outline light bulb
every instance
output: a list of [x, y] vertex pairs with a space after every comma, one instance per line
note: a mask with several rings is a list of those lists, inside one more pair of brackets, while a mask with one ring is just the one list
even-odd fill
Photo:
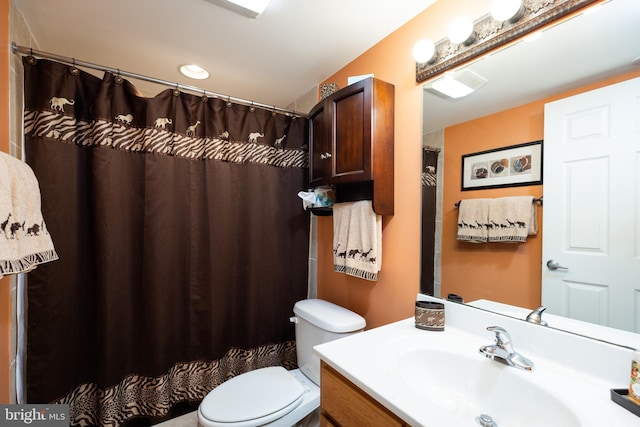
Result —
[[464, 43], [470, 39], [473, 33], [473, 23], [471, 19], [467, 17], [461, 16], [454, 19], [450, 24], [448, 30], [448, 36], [451, 41], [456, 44]]
[[495, 19], [499, 21], [505, 21], [510, 20], [517, 16], [521, 10], [522, 6], [522, 0], [493, 0], [491, 6], [491, 16]]
[[416, 62], [421, 63], [432, 63], [435, 59], [437, 57], [436, 52], [435, 45], [432, 40], [426, 39], [421, 39], [415, 44], [412, 52], [414, 58]]

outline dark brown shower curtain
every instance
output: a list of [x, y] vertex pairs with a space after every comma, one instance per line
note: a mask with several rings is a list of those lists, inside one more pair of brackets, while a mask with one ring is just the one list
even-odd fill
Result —
[[423, 147], [421, 182], [421, 258], [421, 275], [420, 292], [430, 295], [434, 295], [435, 271], [435, 262], [434, 258], [435, 252], [436, 206], [437, 180], [437, 167], [439, 150], [428, 147]]
[[306, 297], [309, 218], [296, 194], [307, 186], [306, 119], [166, 89], [153, 98], [140, 97], [132, 83], [108, 72], [102, 80], [68, 65], [26, 57], [25, 62], [25, 147], [27, 160], [39, 179], [44, 217], [60, 259], [39, 268], [28, 275], [27, 374], [27, 402], [32, 403], [69, 403], [72, 425], [148, 425], [197, 404], [212, 388], [232, 376], [259, 367], [279, 364], [295, 368], [294, 329], [288, 320], [295, 302]]

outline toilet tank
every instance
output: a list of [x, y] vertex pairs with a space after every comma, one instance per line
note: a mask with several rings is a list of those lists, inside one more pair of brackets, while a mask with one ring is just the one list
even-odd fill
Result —
[[313, 352], [314, 346], [354, 334], [363, 330], [366, 324], [365, 319], [361, 316], [345, 308], [321, 299], [306, 299], [296, 303], [293, 309], [295, 316], [290, 319], [295, 325], [297, 357], [298, 366], [303, 373], [316, 384], [320, 385], [320, 360]]

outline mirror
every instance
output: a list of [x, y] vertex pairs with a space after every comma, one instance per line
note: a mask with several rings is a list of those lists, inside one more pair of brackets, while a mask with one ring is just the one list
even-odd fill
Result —
[[[603, 80], [610, 77], [640, 70], [640, 25], [640, 3], [635, 0], [611, 0], [602, 4], [592, 13], [584, 12], [544, 31], [539, 39], [532, 42], [521, 41], [496, 53], [485, 56], [464, 67], [489, 80], [486, 84], [467, 97], [452, 99], [436, 95], [430, 89], [430, 81], [425, 82], [423, 94], [423, 134], [444, 138], [441, 130], [453, 125], [496, 113]], [[443, 207], [440, 200], [438, 207], [442, 212]], [[439, 295], [437, 281], [435, 295]], [[436, 236], [435, 241], [440, 241], [442, 236]], [[574, 330], [572, 326], [567, 326], [567, 330]], [[546, 181], [543, 185], [553, 185]], [[443, 148], [446, 154], [446, 142]], [[493, 299], [488, 295], [487, 300]]]

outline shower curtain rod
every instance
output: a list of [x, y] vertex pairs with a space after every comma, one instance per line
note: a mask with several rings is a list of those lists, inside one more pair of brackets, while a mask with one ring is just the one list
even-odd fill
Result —
[[307, 117], [302, 113], [244, 99], [216, 93], [197, 87], [164, 80], [115, 68], [109, 67], [58, 55], [29, 48], [22, 46], [18, 46], [15, 42], [11, 42], [12, 53], [37, 57], [45, 59], [50, 59], [65, 63], [70, 65], [84, 67], [96, 70], [110, 72], [117, 75], [123, 76], [180, 89], [224, 99], [249, 106], [256, 107], [278, 112], [296, 117]]

